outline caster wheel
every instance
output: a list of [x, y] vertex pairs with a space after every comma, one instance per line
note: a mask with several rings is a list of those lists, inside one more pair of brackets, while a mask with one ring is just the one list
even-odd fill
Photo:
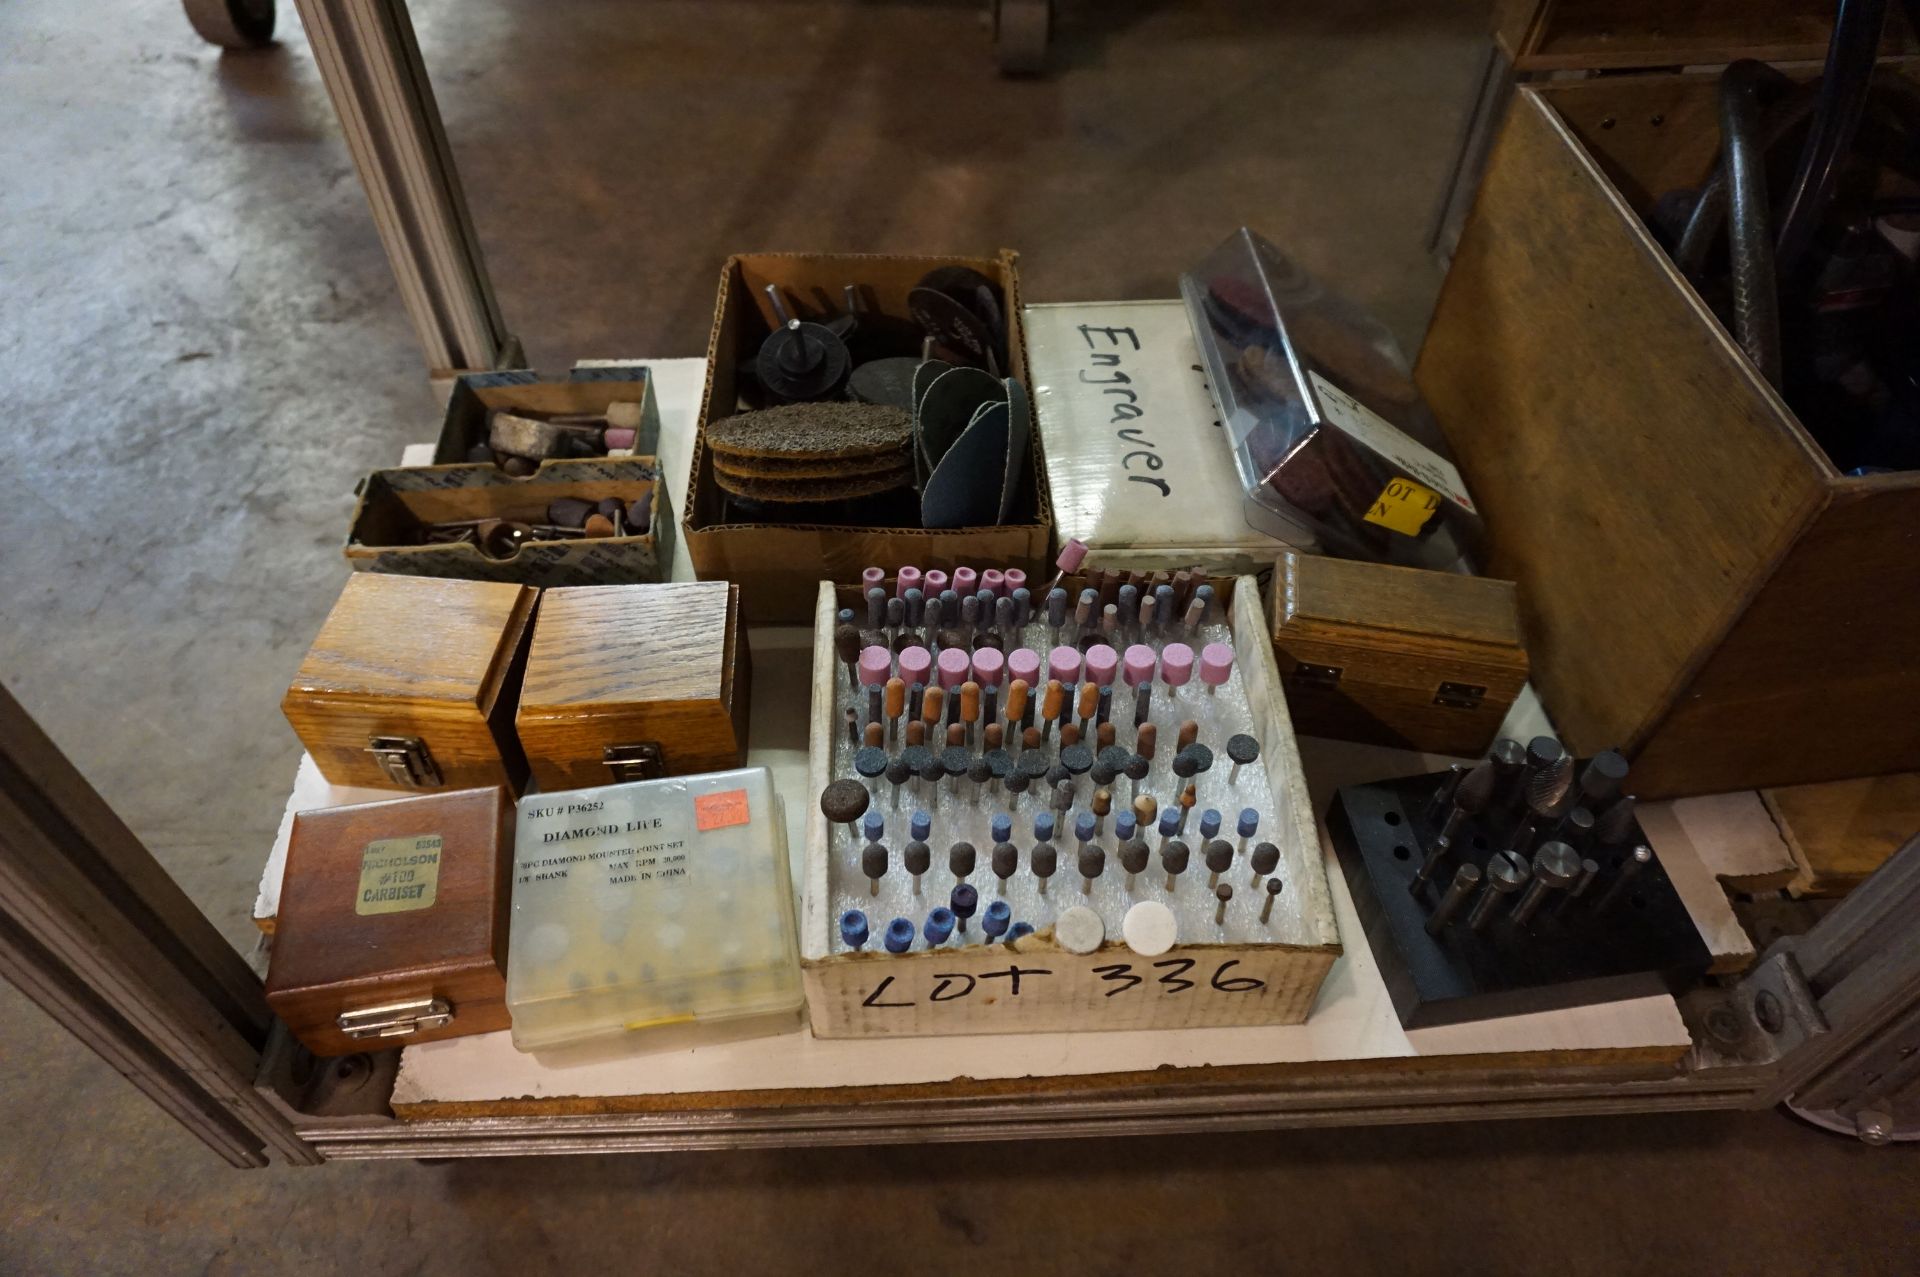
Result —
[[994, 0], [993, 10], [995, 51], [998, 68], [1003, 75], [1035, 75], [1044, 72], [1053, 19], [1052, 0]]
[[1902, 1126], [1883, 1105], [1848, 1119], [1830, 1111], [1810, 1111], [1799, 1108], [1791, 1100], [1778, 1105], [1777, 1111], [1797, 1122], [1827, 1133], [1853, 1139], [1875, 1147], [1896, 1143], [1920, 1143], [1920, 1131], [1910, 1123]]
[[222, 48], [244, 49], [265, 47], [272, 42], [276, 13], [276, 0], [182, 0], [186, 15], [194, 30], [206, 41]]

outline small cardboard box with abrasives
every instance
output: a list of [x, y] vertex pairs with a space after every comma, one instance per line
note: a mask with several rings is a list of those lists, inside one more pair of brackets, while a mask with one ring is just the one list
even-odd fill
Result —
[[470, 464], [497, 466], [515, 477], [528, 477], [548, 460], [649, 456], [657, 452], [660, 432], [659, 414], [648, 369], [640, 364], [600, 364], [574, 368], [564, 380], [545, 378], [532, 369], [516, 369], [467, 374], [455, 379], [434, 454], [434, 467]]
[[989, 558], [1037, 568], [1049, 545], [1051, 518], [1030, 407], [1015, 255], [1004, 251], [996, 257], [764, 254], [732, 257], [723, 268], [686, 515], [689, 554], [700, 577], [738, 582], [747, 621], [804, 623], [818, 578], [852, 578], [869, 565], [952, 568], [964, 559]]
[[356, 570], [511, 582], [542, 587], [614, 584], [661, 580], [669, 568], [673, 522], [656, 459], [660, 425], [650, 377], [642, 365], [578, 368], [564, 381], [543, 380], [526, 369], [471, 375], [457, 379], [432, 466], [379, 470], [364, 480], [344, 551]]

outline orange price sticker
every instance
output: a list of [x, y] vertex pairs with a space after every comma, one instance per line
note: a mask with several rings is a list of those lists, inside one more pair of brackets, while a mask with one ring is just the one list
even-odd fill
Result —
[[698, 831], [705, 832], [745, 824], [750, 820], [747, 793], [744, 788], [701, 795], [693, 801]]
[[1419, 484], [1403, 478], [1391, 479], [1364, 517], [1365, 521], [1385, 527], [1392, 531], [1410, 536], [1416, 536], [1439, 507], [1441, 499], [1435, 492]]

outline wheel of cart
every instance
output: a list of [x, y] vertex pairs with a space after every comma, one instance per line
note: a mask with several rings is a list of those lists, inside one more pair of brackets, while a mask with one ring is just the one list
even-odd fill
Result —
[[1053, 21], [1053, 0], [992, 0], [996, 60], [1001, 73], [1008, 75], [1032, 75], [1044, 72]]
[[208, 42], [224, 48], [239, 49], [264, 47], [272, 42], [276, 13], [276, 0], [182, 0], [187, 18], [196, 32]]

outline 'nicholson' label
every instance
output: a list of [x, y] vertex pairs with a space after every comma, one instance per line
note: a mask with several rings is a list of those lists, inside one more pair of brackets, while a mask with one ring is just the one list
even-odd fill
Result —
[[375, 840], [366, 845], [362, 854], [356, 914], [372, 915], [424, 909], [435, 903], [443, 842], [441, 834]]

